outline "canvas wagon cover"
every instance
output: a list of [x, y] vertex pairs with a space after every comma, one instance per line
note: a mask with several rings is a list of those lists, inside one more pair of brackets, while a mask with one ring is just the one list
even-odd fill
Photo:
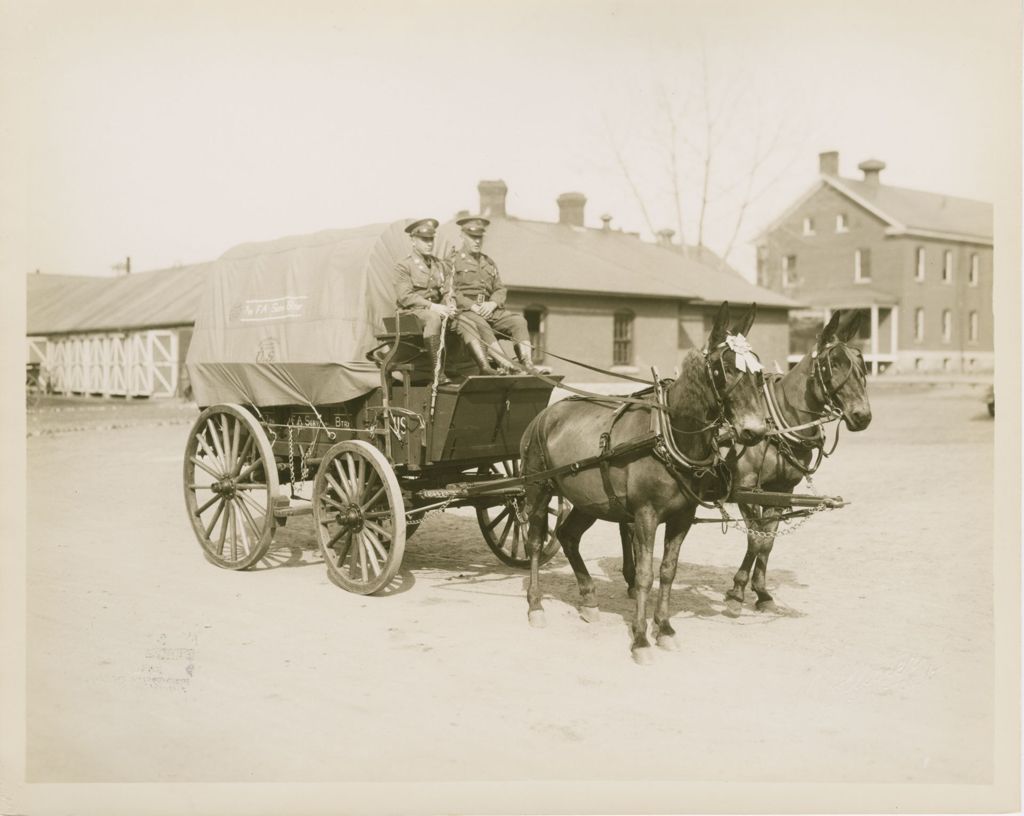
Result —
[[336, 403], [363, 395], [379, 385], [378, 369], [364, 356], [376, 343], [375, 335], [382, 327], [382, 319], [395, 313], [394, 266], [412, 249], [403, 230], [408, 221], [342, 230], [334, 230], [268, 242], [243, 244], [230, 250], [211, 264], [200, 300], [194, 331], [186, 362], [197, 404], [205, 406], [218, 402], [243, 402], [259, 406]]

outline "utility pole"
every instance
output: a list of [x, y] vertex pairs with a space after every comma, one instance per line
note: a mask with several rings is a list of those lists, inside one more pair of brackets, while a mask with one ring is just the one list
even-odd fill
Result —
[[119, 272], [123, 271], [125, 275], [130, 275], [131, 269], [131, 260], [129, 255], [123, 263], [116, 264], [111, 266], [111, 270], [112, 269]]

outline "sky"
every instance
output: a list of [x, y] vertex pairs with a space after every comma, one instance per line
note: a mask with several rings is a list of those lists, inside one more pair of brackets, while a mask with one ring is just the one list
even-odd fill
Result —
[[[509, 185], [508, 213], [523, 218], [556, 220], [558, 194], [575, 190], [587, 195], [586, 224], [596, 227], [607, 212], [614, 226], [650, 237], [650, 228], [673, 227], [695, 242], [708, 146], [712, 157], [703, 239], [749, 276], [755, 263], [751, 238], [815, 181], [819, 151], [839, 150], [842, 175], [860, 177], [856, 164], [871, 157], [885, 160], [884, 183], [993, 202], [1005, 181], [1006, 156], [990, 144], [1007, 117], [1001, 100], [1014, 91], [1006, 54], [1019, 47], [1014, 6], [1004, 2], [695, 1], [523, 0], [404, 2], [122, 2], [84, 0], [1, 5], [6, 134], [14, 137], [19, 181], [4, 193], [17, 212], [20, 271], [105, 276], [130, 255], [134, 272], [210, 260], [242, 242], [413, 217], [451, 218], [458, 210], [477, 210], [477, 181], [501, 178]], [[674, 145], [681, 206], [677, 214], [671, 168]]]

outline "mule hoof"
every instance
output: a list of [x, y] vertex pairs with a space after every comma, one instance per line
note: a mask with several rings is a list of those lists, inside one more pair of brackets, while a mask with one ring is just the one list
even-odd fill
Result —
[[545, 614], [543, 610], [530, 610], [528, 616], [529, 624], [534, 628], [545, 628], [547, 624]]
[[659, 635], [656, 642], [659, 647], [667, 651], [677, 651], [679, 647], [674, 636], [668, 635]]
[[723, 614], [733, 618], [738, 618], [742, 612], [742, 603], [734, 598], [729, 597], [726, 601], [726, 606]]
[[599, 621], [600, 613], [598, 606], [584, 606], [578, 609], [583, 620], [589, 623], [594, 623]]
[[627, 587], [627, 596], [631, 599], [635, 600], [637, 596], [637, 592], [635, 587]]
[[639, 665], [648, 665], [652, 663], [654, 658], [652, 649], [648, 645], [648, 647], [633, 648], [632, 652], [632, 656], [635, 662]]
[[758, 612], [778, 613], [778, 608], [772, 599], [759, 601], [755, 605]]

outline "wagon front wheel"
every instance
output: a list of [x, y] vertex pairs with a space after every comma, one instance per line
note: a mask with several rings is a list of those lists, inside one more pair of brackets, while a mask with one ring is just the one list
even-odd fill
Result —
[[325, 455], [317, 471], [313, 492], [313, 515], [319, 546], [331, 579], [345, 589], [358, 594], [371, 594], [383, 588], [393, 579], [402, 562], [406, 537], [405, 509], [400, 487], [388, 460], [377, 448], [363, 441], [347, 440], [334, 445]]
[[186, 505], [194, 532], [208, 559], [222, 568], [238, 570], [251, 567], [265, 556], [274, 535], [273, 499], [278, 489], [277, 470], [270, 443], [258, 422], [244, 407], [232, 404], [220, 404], [205, 408], [191, 429], [186, 446], [184, 465], [184, 484]]
[[[526, 551], [527, 524], [521, 522], [519, 509], [523, 500], [519, 499], [520, 504], [512, 500], [502, 504], [476, 508], [479, 527], [487, 545], [503, 564], [524, 570], [530, 568], [530, 559]], [[571, 508], [571, 504], [559, 496], [553, 496], [548, 507], [548, 530], [540, 556], [540, 565], [546, 564], [559, 551], [560, 545], [555, 535], [558, 525], [564, 520]], [[519, 476], [520, 471], [519, 460], [506, 460], [491, 466], [486, 466], [480, 473], [489, 473], [499, 478]]]

